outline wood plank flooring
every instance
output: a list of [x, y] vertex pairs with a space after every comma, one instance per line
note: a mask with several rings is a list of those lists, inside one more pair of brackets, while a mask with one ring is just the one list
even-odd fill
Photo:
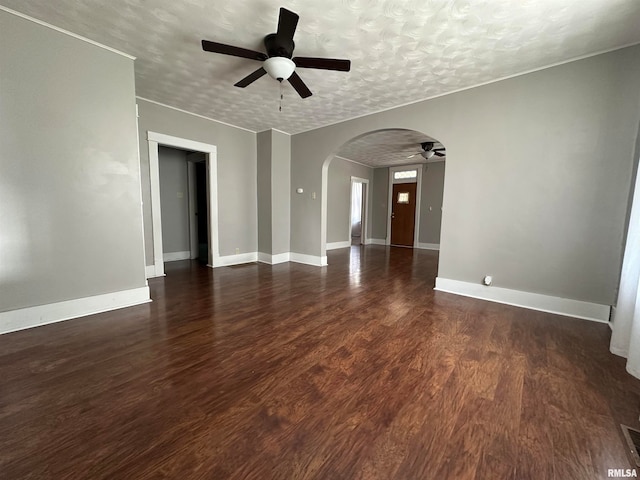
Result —
[[607, 479], [607, 468], [632, 468], [618, 424], [638, 425], [640, 383], [625, 372], [623, 360], [608, 353], [609, 326], [460, 297], [432, 290], [437, 268], [437, 252], [373, 246], [330, 251], [328, 268], [292, 264], [269, 265], [255, 264], [211, 270], [188, 261], [166, 264], [167, 277], [150, 281], [154, 303], [0, 336], [0, 478], [5, 479], [439, 479]]

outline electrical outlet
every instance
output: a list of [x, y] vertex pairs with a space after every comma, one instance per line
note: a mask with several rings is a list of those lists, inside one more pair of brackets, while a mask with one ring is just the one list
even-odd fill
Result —
[[239, 254], [240, 253], [240, 249], [239, 248], [235, 248], [235, 254]]

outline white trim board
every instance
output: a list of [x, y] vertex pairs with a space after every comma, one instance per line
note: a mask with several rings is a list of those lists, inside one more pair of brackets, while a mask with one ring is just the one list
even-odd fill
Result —
[[491, 286], [437, 277], [435, 290], [499, 303], [555, 314], [604, 323], [608, 323], [610, 312], [610, 306], [575, 300]]
[[154, 265], [146, 265], [145, 267], [146, 279], [167, 276], [163, 273], [159, 274], [156, 273], [156, 266]]
[[377, 168], [372, 166], [371, 166], [342, 156], [338, 155], [334, 155], [334, 158], [340, 159], [346, 161], [362, 166], [367, 168], [372, 169]]
[[326, 249], [327, 251], [332, 250], [350, 247], [351, 246], [351, 242], [347, 240], [348, 241], [344, 241], [332, 242], [326, 244]]
[[440, 244], [426, 243], [419, 242], [416, 248], [420, 249], [433, 250], [440, 250]]
[[182, 251], [178, 252], [169, 252], [163, 253], [163, 258], [164, 262], [167, 262], [183, 260], [187, 260], [191, 258], [191, 251]]
[[297, 253], [291, 252], [290, 255], [290, 261], [292, 262], [305, 264], [315, 266], [327, 266], [327, 256], [317, 256]]
[[232, 255], [224, 256], [219, 256], [215, 259], [214, 263], [209, 265], [214, 268], [228, 266], [257, 262], [258, 260], [258, 252], [250, 252], [248, 253], [244, 253]]
[[184, 113], [190, 115], [198, 117], [203, 119], [221, 124], [230, 127], [235, 128], [246, 131], [252, 133], [258, 133], [254, 131], [247, 128], [235, 125], [219, 120], [214, 119], [209, 117], [185, 110], [166, 104], [143, 97], [137, 95], [136, 98], [150, 103]]
[[289, 262], [290, 260], [290, 254], [289, 252], [278, 254], [273, 255], [261, 252], [258, 252], [258, 262], [272, 265]]
[[125, 57], [132, 60], [136, 60], [136, 57], [126, 53], [87, 38], [48, 23], [27, 15], [0, 5], [0, 10], [40, 25], [49, 28], [58, 32], [109, 51]]
[[0, 313], [0, 334], [3, 334], [44, 325], [132, 306], [150, 302], [149, 286], [99, 295], [14, 310]]
[[289, 136], [291, 136], [291, 134], [287, 132], [280, 130], [276, 128], [266, 128], [266, 129], [256, 132], [253, 133], [262, 133], [272, 131], [276, 132]]

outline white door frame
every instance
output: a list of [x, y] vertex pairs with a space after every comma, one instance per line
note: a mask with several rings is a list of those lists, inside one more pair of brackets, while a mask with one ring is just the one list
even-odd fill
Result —
[[150, 131], [148, 131], [147, 136], [149, 151], [150, 181], [152, 221], [154, 264], [155, 275], [149, 276], [165, 276], [163, 256], [161, 212], [158, 145], [201, 152], [205, 154], [207, 169], [208, 224], [209, 234], [209, 253], [208, 266], [212, 266], [218, 263], [219, 256], [218, 230], [217, 159], [217, 146]]
[[367, 236], [366, 230], [368, 226], [368, 208], [369, 186], [369, 180], [359, 177], [351, 176], [351, 183], [349, 211], [349, 216], [348, 237], [350, 245], [351, 243], [351, 206], [353, 202], [353, 183], [361, 183], [367, 186], [363, 190], [363, 196], [362, 200], [363, 204], [363, 210], [361, 222], [361, 243], [364, 245], [368, 244], [369, 239]]
[[414, 224], [414, 239], [413, 248], [417, 248], [419, 241], [420, 210], [422, 183], [422, 177], [424, 164], [413, 164], [394, 167], [389, 167], [388, 201], [387, 222], [387, 228], [386, 245], [391, 245], [391, 219], [393, 200], [393, 183], [412, 183], [414, 182], [400, 181], [393, 181], [394, 172], [409, 170], [417, 170], [416, 187], [416, 206]]

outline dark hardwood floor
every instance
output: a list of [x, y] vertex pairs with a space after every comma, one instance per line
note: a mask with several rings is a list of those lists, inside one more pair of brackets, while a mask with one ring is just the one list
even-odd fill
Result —
[[254, 264], [212, 270], [187, 261], [166, 264], [167, 277], [150, 281], [154, 303], [0, 336], [0, 478], [103, 479], [507, 479], [605, 479], [609, 468], [631, 468], [618, 424], [638, 425], [640, 383], [625, 372], [623, 360], [607, 352], [610, 333], [607, 325], [556, 316], [432, 291], [437, 265], [437, 252], [369, 246], [329, 252], [330, 267], [320, 268], [290, 263], [273, 266]]

